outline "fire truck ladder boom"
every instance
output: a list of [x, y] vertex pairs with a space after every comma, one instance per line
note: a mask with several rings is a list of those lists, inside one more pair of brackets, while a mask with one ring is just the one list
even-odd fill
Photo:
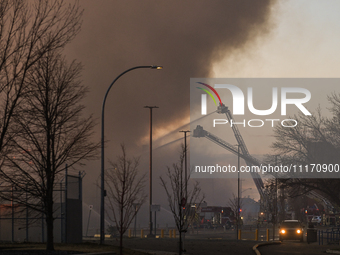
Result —
[[327, 208], [328, 211], [332, 211], [334, 208], [334, 207], [330, 201], [326, 198], [321, 195], [315, 191], [310, 191], [309, 194], [307, 194], [308, 197], [316, 199], [322, 202], [320, 203], [323, 203], [324, 207]]
[[[248, 156], [249, 154], [248, 150], [244, 141], [236, 125], [232, 125], [232, 129], [233, 131], [238, 144], [239, 144], [241, 150], [244, 155]], [[231, 123], [233, 119], [233, 117], [229, 109], [223, 104], [221, 104], [218, 106], [217, 113], [221, 114], [225, 113], [227, 117], [230, 124]]]
[[[193, 137], [199, 138], [200, 137], [204, 137], [225, 149], [237, 155], [238, 155], [238, 148], [235, 146], [221, 139], [209, 132], [205, 130], [199, 124], [193, 132]], [[258, 191], [261, 196], [261, 197], [265, 197], [265, 195], [263, 191], [264, 186], [261, 178], [258, 173], [254, 172], [250, 172]], [[244, 159], [246, 162], [248, 166], [260, 166], [260, 165], [259, 161], [255, 158], [249, 155], [245, 155], [242, 150], [240, 152], [240, 157]], [[241, 149], [241, 145], [240, 148]]]
[[[250, 155], [245, 143], [237, 127], [237, 125], [231, 125], [234, 133], [234, 135], [240, 148], [242, 152], [242, 153], [245, 157], [252, 158]], [[224, 104], [220, 104], [217, 109], [217, 113], [226, 115], [229, 122], [230, 123], [232, 123], [233, 119], [233, 117], [230, 110]], [[263, 189], [264, 187], [263, 182], [261, 178], [258, 174], [259, 173], [252, 173], [252, 176], [255, 184], [261, 196], [263, 196]], [[245, 160], [248, 166], [254, 165], [259, 166], [261, 165], [258, 162], [254, 164], [251, 161], [247, 160], [249, 161]]]
[[[241, 150], [240, 157], [244, 159], [248, 166], [259, 166], [262, 164], [258, 160], [250, 155], [245, 143], [236, 125], [231, 125], [234, 135]], [[236, 147], [221, 139], [205, 130], [199, 124], [194, 131], [193, 137], [205, 137], [210, 140], [222, 147], [237, 155], [238, 151]], [[255, 172], [251, 172], [252, 177], [255, 184], [260, 195], [266, 200], [267, 196], [264, 191], [264, 187], [263, 182], [259, 174]], [[334, 207], [328, 199], [324, 197], [320, 194], [315, 191], [311, 191], [308, 195], [309, 197], [313, 197], [318, 199], [322, 201], [328, 210], [332, 210]], [[226, 115], [229, 123], [232, 123], [233, 117], [229, 109], [224, 104], [220, 104], [217, 109], [217, 113]]]

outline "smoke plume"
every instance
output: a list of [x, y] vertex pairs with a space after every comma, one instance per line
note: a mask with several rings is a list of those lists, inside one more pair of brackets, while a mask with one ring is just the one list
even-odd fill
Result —
[[178, 120], [188, 119], [189, 113], [189, 79], [195, 77], [210, 77], [212, 64], [233, 51], [242, 49], [259, 37], [269, 32], [272, 25], [271, 12], [275, 2], [269, 0], [265, 0], [253, 2], [244, 0], [232, 1], [219, 0], [209, 1], [150, 1], [128, 0], [130, 1], [81, 1], [81, 6], [85, 9], [82, 31], [68, 49], [68, 55], [81, 61], [84, 65], [83, 79], [85, 84], [89, 87], [91, 92], [87, 102], [89, 112], [93, 112], [96, 116], [100, 117], [101, 105], [106, 90], [114, 78], [126, 69], [139, 65], [161, 65], [165, 67], [162, 71], [148, 69], [132, 71], [120, 78], [110, 92], [107, 102], [105, 114], [106, 139], [115, 144], [123, 142], [129, 145], [138, 144], [143, 136], [148, 135], [149, 111], [142, 107], [146, 105], [156, 105], [160, 108], [154, 110], [154, 129], [163, 128], [169, 125], [174, 126]]

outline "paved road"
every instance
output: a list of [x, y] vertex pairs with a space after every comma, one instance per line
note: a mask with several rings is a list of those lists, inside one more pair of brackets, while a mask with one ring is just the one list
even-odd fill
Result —
[[[250, 241], [236, 241], [223, 239], [194, 239], [190, 238], [185, 241], [185, 247], [187, 251], [186, 255], [254, 255], [255, 253], [252, 249], [253, 246], [260, 242]], [[261, 246], [258, 249], [262, 255], [282, 255], [286, 254], [313, 255], [325, 254], [326, 249], [340, 249], [340, 245], [318, 245], [318, 243], [306, 244], [308, 243], [301, 243], [298, 241], [285, 241], [281, 244]], [[124, 246], [130, 248], [151, 251], [159, 251], [176, 252], [178, 251], [178, 239], [139, 239], [128, 239], [124, 240]], [[117, 245], [117, 243], [111, 241], [111, 244]], [[158, 252], [157, 255], [164, 254]]]
[[[188, 255], [240, 255], [238, 254], [247, 255], [254, 255], [252, 248], [257, 242], [253, 241], [237, 241], [222, 239], [186, 239], [185, 242], [185, 247]], [[135, 249], [149, 251], [157, 251], [178, 252], [178, 239], [171, 239], [167, 238], [161, 239], [142, 239], [139, 238], [135, 239], [124, 239], [124, 246], [131, 249]], [[106, 244], [112, 244], [116, 245], [119, 243], [117, 241], [113, 241], [109, 242], [107, 240]], [[162, 253], [155, 253], [158, 254], [164, 254]]]
[[[242, 239], [249, 239], [246, 241], [235, 241], [236, 234], [236, 230], [229, 230], [225, 231], [219, 230], [207, 230], [191, 233], [186, 237], [185, 246], [188, 255], [208, 255], [212, 254], [217, 255], [232, 255], [236, 254], [247, 255], [255, 254], [252, 248], [254, 245], [262, 241], [266, 241], [266, 233], [265, 229], [261, 229], [258, 241], [253, 241], [255, 236], [252, 229], [242, 231]], [[339, 249], [340, 245], [318, 245], [318, 243], [306, 244], [306, 236], [304, 236], [305, 242], [301, 243], [298, 241], [285, 241], [281, 244], [277, 245], [262, 246], [258, 248], [262, 255], [285, 254], [325, 254], [326, 249]], [[166, 237], [165, 239], [158, 238], [152, 239], [142, 238], [124, 238], [124, 246], [129, 248], [153, 251], [157, 251], [178, 252], [178, 234], [176, 239]], [[118, 245], [118, 240], [112, 239], [107, 241], [108, 244]], [[278, 233], [275, 233], [275, 240], [278, 240]], [[272, 240], [272, 233], [270, 233], [270, 240]], [[164, 253], [153, 253], [159, 255]]]
[[258, 248], [258, 249], [262, 255], [271, 255], [275, 254], [279, 255], [290, 254], [296, 255], [294, 254], [305, 255], [303, 254], [310, 255], [316, 255], [325, 254], [326, 249], [339, 249], [340, 247], [339, 245], [318, 245], [318, 243], [307, 244], [306, 242], [302, 243], [298, 241], [285, 241], [281, 244], [275, 245], [262, 246]]
[[[261, 241], [266, 241], [266, 232], [263, 228], [259, 233], [259, 241], [254, 241], [255, 236], [254, 233], [255, 229], [247, 229], [242, 232], [242, 239], [247, 239], [249, 240], [236, 241], [236, 230], [230, 229], [226, 231], [219, 229], [214, 230], [210, 229], [204, 230], [202, 229], [186, 235], [184, 246], [188, 255], [240, 255], [254, 255], [253, 246]], [[179, 238], [178, 240], [178, 233], [176, 239], [164, 238], [165, 239], [157, 238], [153, 239], [143, 238], [124, 238], [124, 247], [135, 249], [150, 251], [155, 251], [178, 252], [178, 246]], [[118, 245], [118, 240], [112, 239], [105, 242], [108, 244]], [[164, 253], [154, 253], [158, 255]]]

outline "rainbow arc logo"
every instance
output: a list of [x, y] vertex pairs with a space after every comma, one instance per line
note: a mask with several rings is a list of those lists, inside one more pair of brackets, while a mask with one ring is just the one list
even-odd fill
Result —
[[[201, 110], [201, 114], [204, 115], [208, 114], [207, 113], [207, 98], [206, 94], [202, 94], [201, 99], [202, 106]], [[196, 82], [206, 87], [212, 91], [217, 97], [219, 101], [220, 105], [222, 105], [222, 102], [220, 97], [216, 90], [211, 86], [205, 83], [200, 82]], [[197, 88], [202, 90], [208, 94], [213, 100], [216, 106], [218, 106], [218, 105], [212, 93], [208, 90], [204, 88], [198, 87]]]

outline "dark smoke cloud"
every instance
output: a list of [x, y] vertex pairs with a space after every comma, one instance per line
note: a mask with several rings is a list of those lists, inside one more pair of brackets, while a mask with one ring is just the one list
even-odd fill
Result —
[[91, 92], [88, 100], [89, 110], [99, 117], [101, 104], [105, 91], [114, 78], [124, 70], [137, 65], [147, 65], [156, 64], [165, 66], [162, 71], [150, 70], [136, 70], [122, 77], [117, 83], [110, 93], [106, 109], [106, 137], [115, 144], [122, 142], [133, 144], [142, 136], [147, 134], [149, 111], [143, 108], [144, 105], [156, 105], [161, 107], [154, 111], [154, 119], [155, 127], [170, 124], [189, 115], [189, 78], [194, 77], [210, 77], [212, 64], [234, 50], [241, 49], [249, 44], [258, 36], [267, 33], [271, 25], [270, 19], [274, 1], [267, 0], [257, 1], [181, 1], [86, 1], [82, 0], [79, 4], [85, 9], [84, 20], [82, 31], [68, 49], [70, 57], [79, 59], [84, 64], [85, 69], [83, 77], [84, 83], [90, 87]]

